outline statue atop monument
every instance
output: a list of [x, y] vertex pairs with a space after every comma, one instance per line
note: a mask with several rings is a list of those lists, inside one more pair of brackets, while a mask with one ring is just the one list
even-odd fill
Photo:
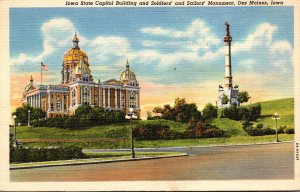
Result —
[[226, 30], [227, 34], [225, 35], [230, 36], [230, 26], [228, 22], [226, 20], [225, 24], [226, 26]]

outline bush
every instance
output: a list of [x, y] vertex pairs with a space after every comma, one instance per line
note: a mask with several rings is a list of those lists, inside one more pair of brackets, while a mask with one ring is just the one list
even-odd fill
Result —
[[171, 139], [172, 133], [169, 126], [167, 125], [151, 124], [148, 124], [140, 126], [134, 128], [133, 133], [134, 138], [138, 140], [154, 140], [167, 139]]
[[286, 132], [284, 131], [288, 128], [285, 126], [280, 126], [278, 129], [278, 134], [282, 134]]
[[202, 122], [189, 122], [189, 126], [187, 130], [185, 131], [186, 137], [187, 138], [209, 138], [222, 137], [226, 137], [225, 131], [221, 130], [217, 127], [214, 125], [209, 124]]
[[36, 127], [53, 127], [64, 128], [77, 129], [81, 127], [87, 127], [91, 126], [108, 124], [125, 122], [126, 121], [124, 112], [122, 111], [104, 111], [103, 108], [96, 107], [92, 107], [87, 105], [83, 105], [83, 106], [78, 107], [74, 115], [59, 117], [54, 117], [43, 120], [37, 120], [33, 121], [33, 126]]
[[294, 134], [295, 132], [293, 127], [288, 127], [290, 128], [286, 128], [285, 131], [286, 134]]
[[62, 160], [73, 159], [86, 158], [87, 156], [83, 153], [81, 148], [74, 146], [66, 146], [68, 147], [49, 148], [51, 149], [45, 148], [26, 148], [20, 147], [16, 148], [12, 148], [10, 152], [10, 162], [30, 162], [47, 161]]
[[254, 127], [252, 126], [244, 127], [244, 129], [247, 133], [248, 135], [252, 136], [256, 136], [271, 135], [276, 134], [276, 131], [273, 129], [267, 126], [265, 126], [262, 124], [258, 124]]
[[221, 112], [221, 118], [228, 118], [233, 120], [246, 121], [254, 121], [258, 119], [260, 117], [261, 113], [261, 105], [259, 104], [247, 108], [245, 107], [238, 107], [234, 106], [226, 108], [224, 108]]
[[202, 115], [205, 120], [215, 118], [219, 117], [218, 116], [218, 110], [216, 106], [214, 106], [210, 103], [206, 104], [206, 105], [202, 111]]

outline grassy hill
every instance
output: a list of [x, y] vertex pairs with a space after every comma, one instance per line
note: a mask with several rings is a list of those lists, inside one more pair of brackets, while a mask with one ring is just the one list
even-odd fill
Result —
[[[25, 143], [25, 146], [52, 146], [73, 144], [85, 148], [130, 148], [130, 123], [123, 123], [119, 124], [96, 126], [75, 130], [58, 128], [32, 127], [23, 126], [17, 127], [17, 136], [18, 140]], [[159, 141], [137, 141], [137, 147], [145, 147], [180, 146], [197, 145], [220, 144], [226, 144], [249, 143], [274, 141], [274, 136], [261, 136], [251, 137], [243, 130], [241, 122], [232, 120], [225, 118], [216, 118], [210, 122], [226, 132], [231, 137], [229, 138], [190, 139]], [[262, 123], [270, 126], [275, 129], [275, 122], [272, 118], [272, 115], [276, 112], [280, 115], [281, 119], [278, 122], [278, 126], [286, 126], [290, 127], [294, 125], [294, 98], [287, 98], [289, 99], [284, 99], [262, 102], [260, 102], [262, 109], [262, 117], [255, 122], [255, 124]], [[132, 121], [133, 125], [142, 124], [155, 124], [168, 125], [171, 130], [178, 132], [184, 132], [188, 126], [187, 124], [161, 119], [163, 120]], [[293, 135], [282, 134], [280, 137], [281, 141], [293, 139]], [[13, 133], [13, 128], [10, 129], [11, 133]]]
[[[278, 127], [281, 126], [287, 126], [289, 127], [294, 126], [294, 99], [292, 98], [285, 98], [287, 99], [271, 100], [272, 101], [258, 102], [260, 103], [262, 107], [262, 111], [261, 112], [262, 117], [260, 118], [255, 122], [252, 123], [256, 124], [261, 123], [265, 125], [269, 125], [273, 128], [275, 128], [275, 122], [272, 118], [273, 115], [276, 111], [280, 117], [278, 121]], [[231, 120], [227, 118], [219, 118], [213, 120], [212, 123], [213, 124], [217, 126], [221, 129], [227, 132], [231, 136], [244, 136], [248, 134], [243, 130], [241, 123], [238, 121]], [[258, 103], [255, 103], [250, 105], [246, 105], [244, 106], [250, 107], [251, 105], [255, 105]], [[222, 110], [219, 110], [219, 114], [220, 112]]]
[[262, 123], [266, 125], [270, 125], [271, 127], [275, 127], [275, 120], [271, 119], [273, 115], [276, 111], [280, 117], [278, 121], [278, 126], [294, 126], [294, 98], [286, 98], [288, 99], [271, 100], [273, 101], [260, 102], [260, 103], [262, 107], [262, 118], [258, 119], [256, 123]]

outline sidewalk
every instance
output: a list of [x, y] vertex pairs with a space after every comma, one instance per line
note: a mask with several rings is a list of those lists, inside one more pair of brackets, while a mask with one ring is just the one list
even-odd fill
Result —
[[133, 159], [129, 157], [122, 158], [118, 157], [112, 158], [100, 158], [80, 159], [65, 160], [57, 161], [52, 161], [38, 162], [24, 163], [14, 164], [10, 164], [10, 170], [22, 169], [41, 168], [45, 167], [64, 166], [78, 165], [91, 164], [107, 163], [120, 162], [133, 161], [148, 160], [155, 159], [170, 158], [186, 156], [188, 154], [184, 153], [182, 154], [174, 155], [170, 155], [151, 157], [147, 157], [137, 158]]

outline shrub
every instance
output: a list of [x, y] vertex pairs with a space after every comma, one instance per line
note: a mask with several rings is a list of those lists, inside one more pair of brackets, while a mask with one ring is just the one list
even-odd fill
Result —
[[171, 133], [170, 129], [168, 125], [151, 124], [147, 124], [145, 125], [139, 126], [135, 128], [134, 127], [133, 134], [134, 138], [138, 140], [155, 140], [166, 139], [170, 139], [171, 137]]
[[221, 130], [217, 127], [214, 125], [208, 124], [203, 122], [199, 122], [195, 123], [196, 122], [190, 122], [189, 125], [188, 129], [185, 131], [186, 137], [187, 138], [209, 138], [220, 137], [224, 137], [226, 136], [225, 131]]
[[81, 127], [86, 127], [91, 126], [108, 124], [125, 122], [126, 121], [124, 112], [122, 111], [105, 111], [101, 108], [97, 107], [92, 107], [87, 105], [83, 105], [83, 106], [78, 107], [74, 115], [59, 117], [54, 117], [43, 120], [37, 120], [33, 121], [33, 126], [36, 127], [53, 127], [64, 128], [77, 129]]
[[48, 148], [26, 148], [20, 147], [16, 148], [12, 148], [10, 152], [10, 162], [30, 162], [45, 161], [62, 160], [71, 159], [86, 158], [86, 155], [83, 153], [81, 148], [74, 146], [66, 146], [68, 147]]
[[263, 124], [257, 124], [255, 127], [251, 126], [244, 127], [244, 129], [247, 133], [248, 135], [253, 136], [271, 135], [276, 134], [276, 131], [268, 126], [264, 126]]
[[218, 110], [216, 106], [214, 106], [210, 103], [206, 104], [206, 105], [202, 111], [202, 114], [204, 119], [208, 119], [217, 118], [218, 116]]
[[287, 128], [286, 126], [280, 126], [278, 129], [278, 134], [283, 134]]
[[295, 132], [293, 127], [288, 127], [290, 128], [286, 128], [285, 131], [286, 134], [294, 134]]
[[244, 107], [238, 107], [234, 106], [226, 108], [224, 108], [221, 112], [221, 118], [228, 118], [234, 120], [250, 121], [254, 121], [256, 120], [260, 117], [261, 113], [261, 105], [259, 104], [257, 105], [255, 105], [248, 108]]

